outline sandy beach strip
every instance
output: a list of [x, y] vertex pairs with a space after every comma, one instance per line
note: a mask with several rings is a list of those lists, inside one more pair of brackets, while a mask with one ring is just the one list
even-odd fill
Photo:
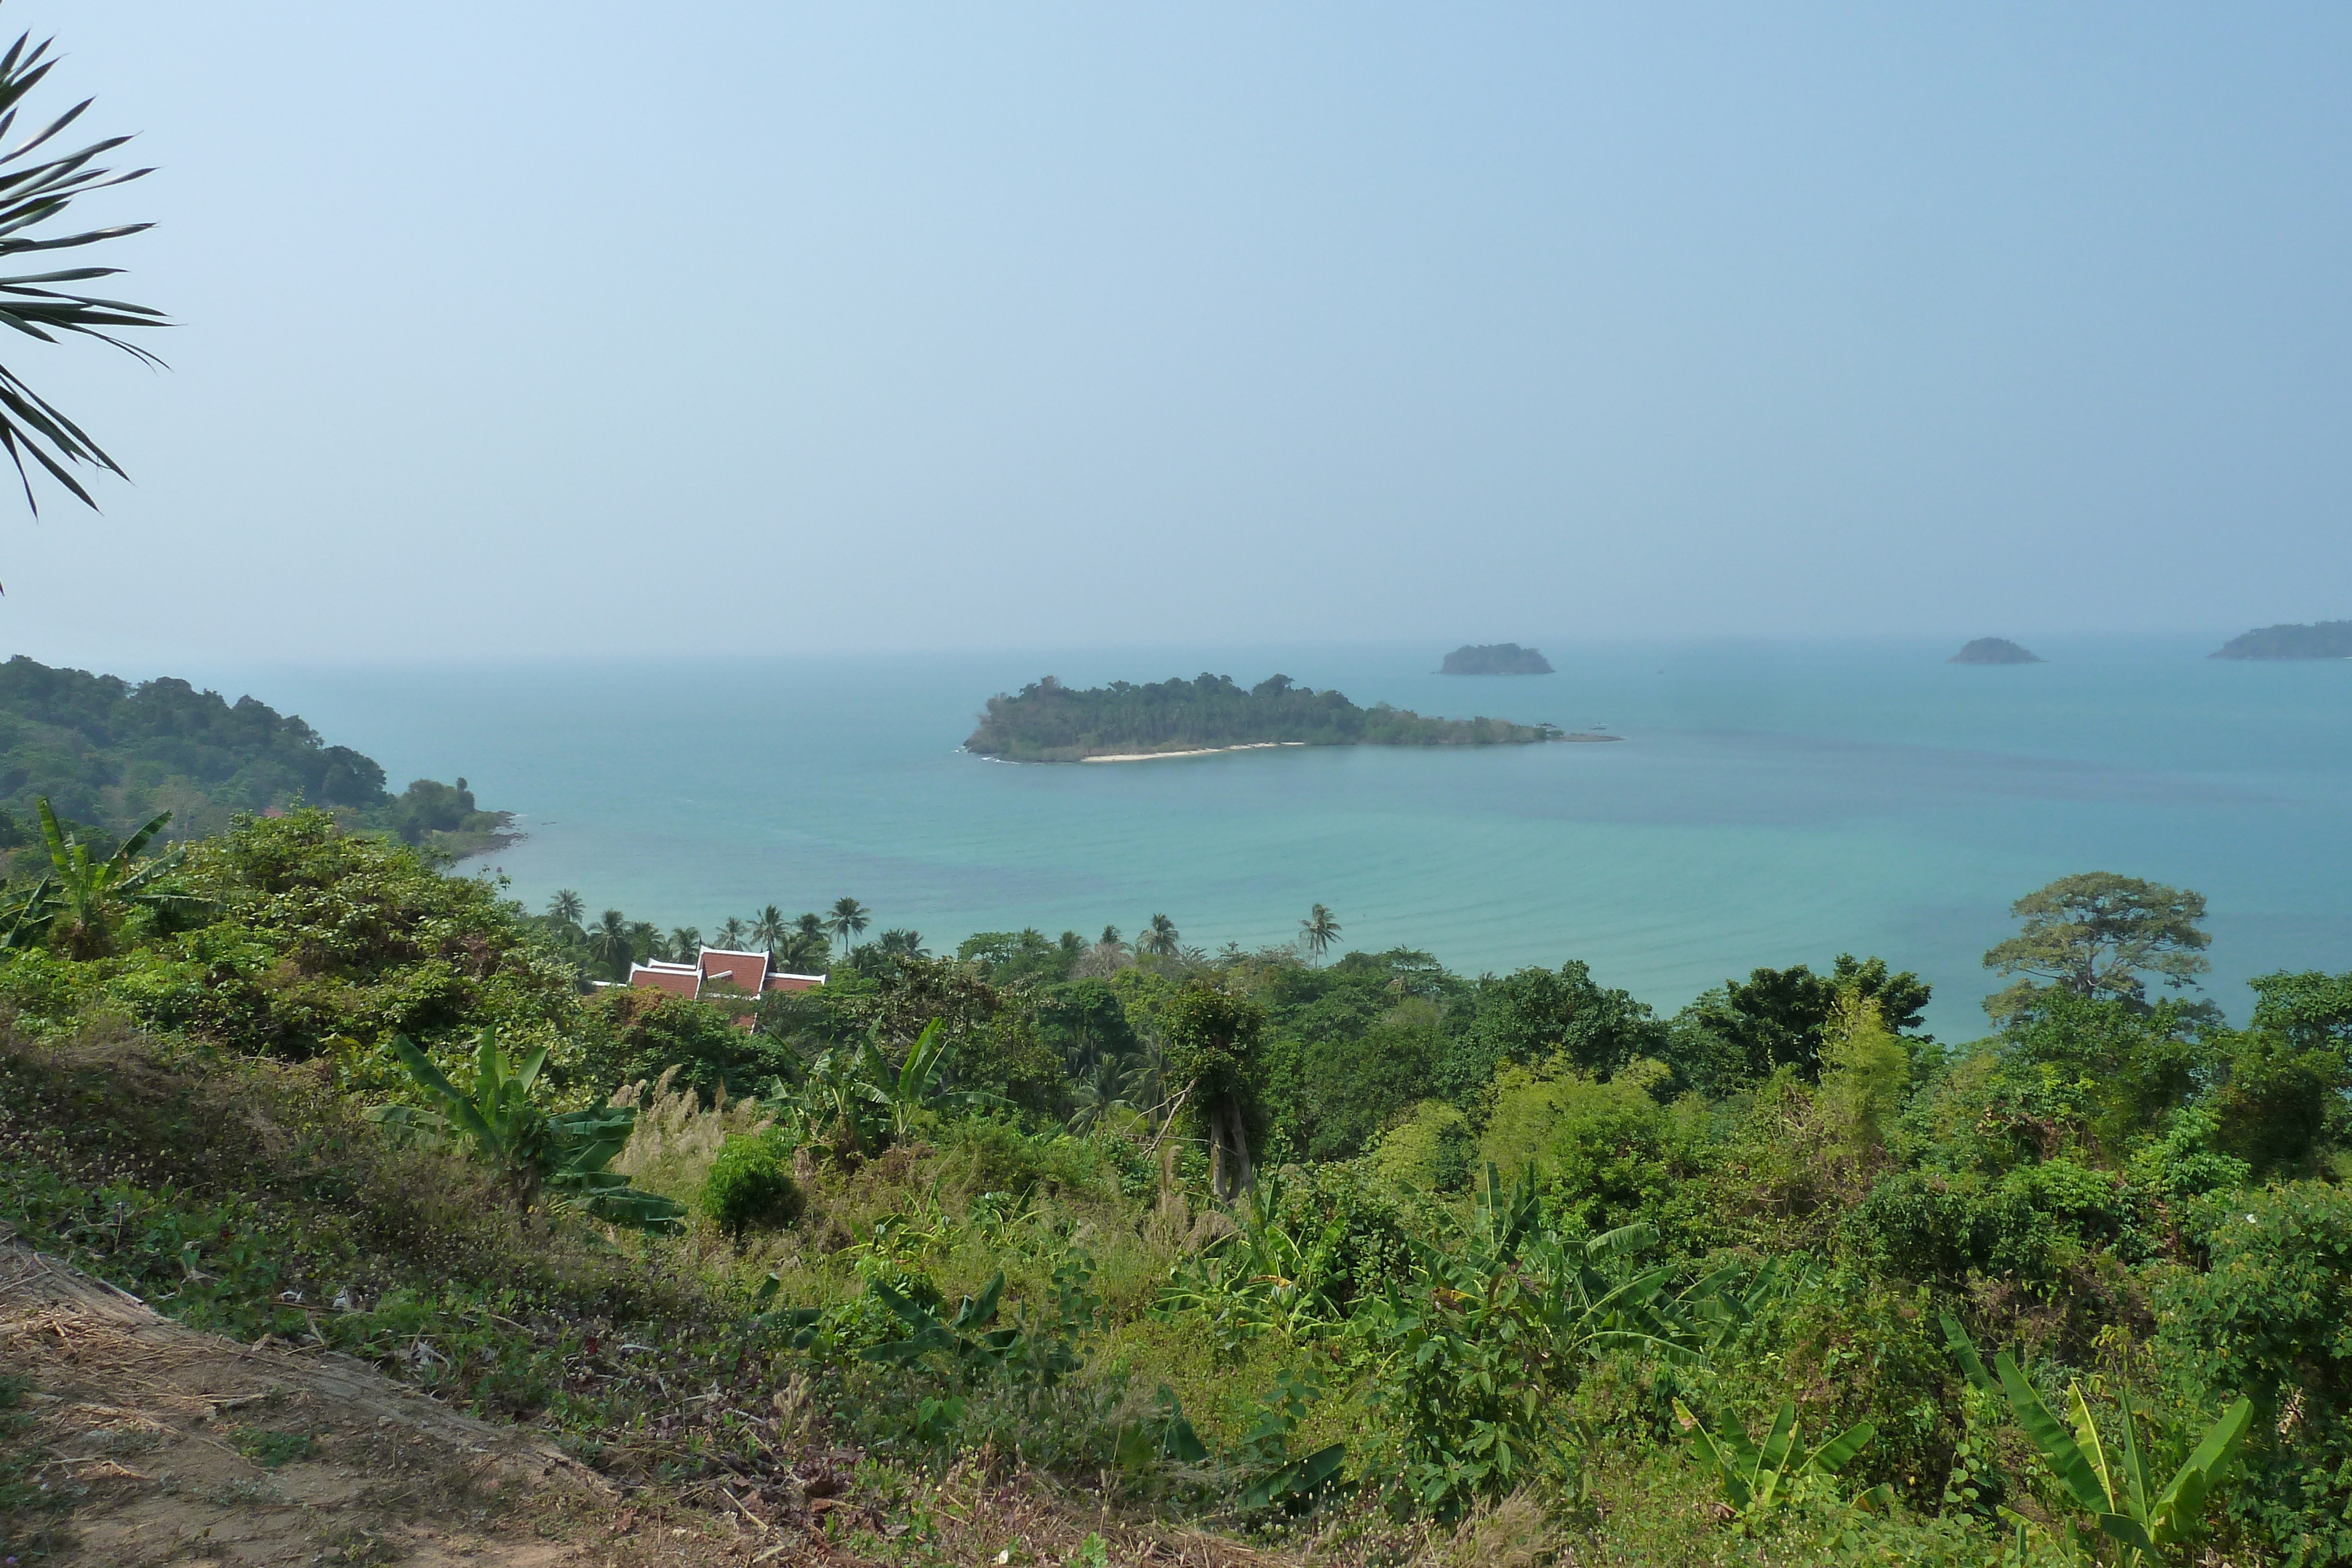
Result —
[[1198, 757], [1234, 751], [1306, 746], [1306, 742], [1267, 742], [1174, 751], [1095, 756], [1079, 758], [1083, 763], [1108, 763], [1143, 761], [1174, 758]]

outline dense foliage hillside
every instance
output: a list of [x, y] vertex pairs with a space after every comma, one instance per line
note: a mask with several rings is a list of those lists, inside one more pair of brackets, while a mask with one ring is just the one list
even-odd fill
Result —
[[1048, 676], [1018, 693], [992, 697], [966, 747], [974, 753], [1026, 761], [1073, 761], [1087, 757], [1268, 744], [1439, 746], [1527, 744], [1559, 737], [1549, 725], [1527, 726], [1483, 717], [1463, 720], [1431, 718], [1383, 704], [1361, 709], [1338, 692], [1298, 686], [1279, 674], [1244, 691], [1228, 676], [1207, 674], [1139, 685], [1124, 682], [1077, 691]]
[[2284, 624], [2251, 631], [2229, 641], [2211, 656], [2223, 659], [2270, 660], [2352, 658], [2352, 620], [2305, 624]]
[[1554, 673], [1553, 668], [1538, 651], [1514, 643], [1486, 645], [1465, 645], [1445, 655], [1439, 673], [1448, 674], [1545, 674]]
[[306, 802], [335, 809], [345, 820], [461, 855], [494, 846], [511, 821], [509, 813], [479, 810], [465, 782], [413, 781], [398, 797], [387, 793], [383, 768], [351, 747], [329, 745], [299, 717], [281, 715], [248, 695], [231, 705], [220, 695], [168, 676], [133, 685], [117, 677], [46, 666], [19, 654], [0, 669], [0, 851], [28, 845], [37, 835], [34, 802], [46, 797], [59, 816], [119, 837], [165, 810], [173, 812], [173, 837], [218, 831], [236, 811], [258, 811]]
[[[2267, 975], [2242, 1029], [2192, 998], [2205, 943], [2195, 894], [2093, 873], [2029, 894], [1990, 961], [2021, 978], [1984, 1039], [1948, 1045], [1918, 1032], [1927, 986], [1875, 957], [1755, 971], [1663, 1016], [1576, 964], [1472, 977], [1409, 949], [1311, 959], [1338, 924], [1318, 907], [1298, 948], [1201, 952], [1157, 916], [1139, 940], [988, 932], [936, 958], [914, 942], [854, 947], [820, 990], [762, 998], [748, 1031], [720, 1006], [584, 986], [550, 925], [411, 849], [304, 810], [196, 843], [164, 882], [183, 896], [108, 907], [0, 952], [0, 1223], [196, 1325], [347, 1351], [465, 1408], [542, 1427], [628, 1488], [632, 1518], [820, 1561], [1222, 1561], [1210, 1531], [1247, 1538], [1269, 1560], [1347, 1563], [1822, 1562], [2063, 1568], [2097, 1538], [2155, 1540], [2154, 1563], [2352, 1563], [2352, 975]], [[0, 1490], [6, 1552], [71, 1524], [72, 1469]], [[0, 1449], [17, 1479], [54, 1454]], [[89, 1485], [162, 1485], [116, 1465]]]

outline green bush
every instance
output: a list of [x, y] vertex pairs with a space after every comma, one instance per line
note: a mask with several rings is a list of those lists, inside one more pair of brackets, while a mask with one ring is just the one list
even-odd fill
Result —
[[785, 1228], [798, 1220], [805, 1207], [806, 1197], [791, 1173], [792, 1143], [778, 1128], [771, 1127], [751, 1134], [730, 1136], [715, 1157], [705, 1180], [702, 1203], [707, 1215], [740, 1244], [748, 1229]]
[[588, 1005], [582, 1073], [594, 1091], [604, 1094], [624, 1084], [656, 1079], [674, 1067], [673, 1088], [693, 1090], [708, 1103], [721, 1092], [739, 1099], [756, 1092], [774, 1077], [797, 1078], [801, 1065], [790, 1048], [771, 1035], [746, 1031], [730, 1013], [714, 1003], [639, 988], [614, 987], [602, 992]]
[[1092, 1191], [1102, 1176], [1097, 1142], [1071, 1137], [1057, 1132], [1032, 1135], [993, 1117], [975, 1117], [952, 1124], [941, 1133], [943, 1146], [940, 1170], [946, 1189], [968, 1198], [988, 1191], [1021, 1195], [1041, 1187], [1048, 1195], [1067, 1189]]
[[2299, 1568], [2352, 1562], [2352, 1194], [2329, 1184], [2300, 1182], [2192, 1200], [2182, 1218], [2183, 1236], [2206, 1255], [2207, 1268], [2175, 1272], [2157, 1288], [2157, 1348], [2190, 1406], [2211, 1409], [2241, 1395], [2257, 1402], [2260, 1438], [2247, 1456], [2248, 1483], [2234, 1493], [2229, 1508], [2235, 1521], [2281, 1544]]
[[1426, 1192], [1458, 1192], [1466, 1185], [1477, 1161], [1476, 1141], [1467, 1120], [1458, 1109], [1434, 1099], [1421, 1102], [1380, 1140], [1370, 1157], [1372, 1168], [1387, 1179], [1412, 1190]]

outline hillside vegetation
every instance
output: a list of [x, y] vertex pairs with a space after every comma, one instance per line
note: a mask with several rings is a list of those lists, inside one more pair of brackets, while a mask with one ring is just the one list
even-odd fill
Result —
[[1269, 744], [1435, 746], [1517, 745], [1559, 738], [1560, 732], [1549, 725], [1526, 726], [1484, 717], [1463, 720], [1432, 718], [1383, 704], [1360, 708], [1339, 692], [1300, 687], [1280, 674], [1244, 690], [1227, 676], [1204, 674], [1190, 681], [1176, 679], [1139, 685], [1123, 682], [1081, 690], [1066, 687], [1052, 676], [990, 700], [965, 747], [978, 754], [1024, 761], [1076, 761], [1088, 757]]
[[[1438, 1563], [2118, 1563], [2334, 1564], [2352, 1560], [2352, 1197], [2346, 1194], [2352, 976], [2269, 975], [2242, 1029], [2193, 998], [2204, 941], [2195, 894], [2095, 873], [2032, 894], [1990, 961], [2020, 978], [1984, 1039], [1946, 1045], [1919, 1032], [1927, 985], [1874, 957], [1751, 972], [1663, 1017], [1576, 964], [1469, 977], [1408, 949], [1312, 959], [1339, 925], [1318, 908], [1307, 949], [1198, 951], [1159, 920], [1141, 956], [1116, 937], [983, 933], [950, 956], [857, 946], [821, 990], [763, 998], [751, 1032], [706, 1003], [586, 988], [541, 922], [398, 841], [348, 833], [316, 809], [237, 823], [193, 847], [168, 880], [184, 897], [100, 912], [72, 949], [35, 939], [0, 957], [0, 1222], [193, 1327], [351, 1354], [473, 1415], [532, 1427], [721, 1560]], [[23, 1444], [7, 1453], [6, 1551], [67, 1549], [89, 1489], [163, 1486]]]
[[38, 835], [34, 803], [46, 797], [59, 816], [119, 839], [164, 810], [173, 812], [172, 838], [224, 830], [234, 813], [310, 804], [333, 809], [343, 821], [462, 856], [506, 842], [510, 814], [479, 810], [462, 778], [455, 786], [422, 779], [392, 795], [382, 766], [350, 747], [330, 745], [299, 717], [282, 715], [248, 695], [232, 703], [170, 676], [137, 684], [79, 670], [50, 668], [19, 654], [0, 669], [0, 852], [31, 845]]

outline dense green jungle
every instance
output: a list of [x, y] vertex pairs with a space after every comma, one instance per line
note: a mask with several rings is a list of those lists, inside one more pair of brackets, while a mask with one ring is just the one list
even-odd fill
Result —
[[326, 742], [299, 716], [284, 716], [248, 695], [231, 704], [219, 694], [169, 676], [139, 683], [68, 668], [53, 668], [16, 654], [0, 666], [0, 862], [46, 862], [36, 803], [42, 800], [88, 843], [112, 845], [163, 812], [172, 813], [164, 831], [173, 837], [222, 831], [235, 814], [308, 804], [327, 808], [348, 825], [373, 829], [463, 858], [509, 841], [510, 813], [479, 810], [466, 781], [412, 780], [397, 796], [387, 790], [384, 768], [362, 753]]
[[[2330, 1564], [2352, 1561], [2352, 975], [2276, 973], [2255, 982], [2242, 1028], [2199, 995], [2203, 905], [2194, 894], [2095, 873], [2027, 894], [1987, 963], [2015, 977], [1983, 1039], [1938, 1042], [1919, 1031], [1927, 986], [1875, 956], [1750, 973], [1664, 1017], [1576, 964], [1469, 977], [1414, 951], [1349, 952], [1322, 908], [1291, 947], [1202, 952], [1159, 916], [1138, 939], [997, 932], [934, 956], [912, 932], [863, 943], [864, 910], [767, 936], [835, 946], [820, 989], [702, 1000], [602, 986], [571, 904], [533, 913], [424, 850], [312, 808], [233, 822], [161, 854], [151, 840], [18, 871], [0, 914], [0, 1221], [193, 1328], [349, 1353], [455, 1406], [546, 1431], [629, 1495], [809, 1531], [837, 1561], [955, 1562], [942, 1477], [1019, 1477], [1089, 1521], [1160, 1521], [1262, 1561]], [[74, 1500], [13, 1452], [0, 1488], [12, 1553], [62, 1538]], [[996, 1560], [1109, 1562], [1093, 1533], [1066, 1556]]]

